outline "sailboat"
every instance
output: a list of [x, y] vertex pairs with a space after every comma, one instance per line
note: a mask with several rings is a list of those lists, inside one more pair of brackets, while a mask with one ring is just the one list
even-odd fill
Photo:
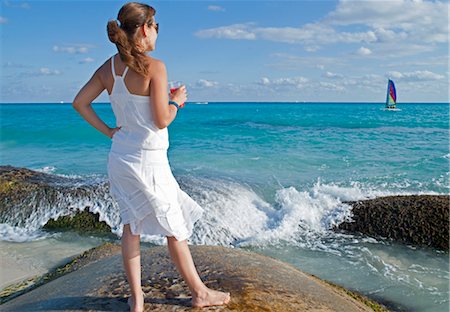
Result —
[[397, 99], [396, 94], [396, 90], [394, 82], [390, 79], [388, 79], [387, 93], [385, 106], [384, 110], [395, 111], [401, 111], [401, 109], [398, 109], [396, 106]]

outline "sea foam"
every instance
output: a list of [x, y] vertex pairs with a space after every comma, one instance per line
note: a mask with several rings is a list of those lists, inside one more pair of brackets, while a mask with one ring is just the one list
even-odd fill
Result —
[[[196, 224], [190, 242], [194, 244], [202, 244], [232, 246], [241, 246], [289, 244], [304, 246], [306, 241], [312, 249], [318, 247], [313, 243], [320, 241], [320, 237], [332, 235], [331, 229], [342, 222], [351, 218], [351, 206], [345, 202], [395, 194], [388, 191], [365, 188], [359, 183], [353, 183], [349, 186], [342, 186], [332, 183], [324, 183], [319, 180], [311, 187], [285, 186], [278, 189], [272, 198], [268, 198], [244, 183], [230, 180], [183, 176], [178, 179], [181, 187], [185, 191], [205, 209], [205, 214]], [[72, 215], [87, 208], [90, 212], [99, 214], [99, 220], [104, 221], [111, 227], [111, 231], [120, 238], [122, 234], [122, 227], [120, 223], [119, 208], [110, 195], [106, 180], [101, 181], [97, 175], [80, 182], [79, 177], [73, 179], [73, 188], [82, 188], [82, 192], [59, 193], [52, 201], [45, 199], [36, 204], [37, 198], [27, 199], [35, 204], [34, 210], [26, 216], [18, 211], [4, 218], [4, 223], [0, 225], [0, 239], [11, 241], [22, 241], [39, 239], [49, 234], [41, 228], [51, 219], [56, 219], [61, 216]], [[141, 240], [157, 244], [165, 244], [165, 237], [141, 235]]]

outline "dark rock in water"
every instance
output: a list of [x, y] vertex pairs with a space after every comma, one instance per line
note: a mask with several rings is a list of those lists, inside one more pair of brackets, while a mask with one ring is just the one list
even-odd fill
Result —
[[[48, 221], [44, 229], [73, 229], [84, 232], [88, 231], [98, 233], [111, 234], [111, 228], [103, 221], [99, 222], [99, 215], [89, 212], [89, 202], [95, 204], [93, 197], [106, 198], [108, 191], [108, 183], [90, 185], [86, 181], [76, 178], [71, 178], [39, 172], [24, 168], [18, 168], [10, 166], [0, 166], [0, 223], [6, 223], [12, 226], [29, 227], [40, 227], [44, 222]], [[112, 205], [112, 201], [105, 200], [103, 204]], [[80, 207], [83, 202], [88, 203], [88, 205]], [[45, 220], [52, 217], [58, 220]]]
[[[192, 255], [200, 276], [210, 288], [231, 292], [231, 301], [227, 306], [201, 309], [195, 310], [210, 311], [271, 311], [276, 312], [325, 311], [387, 311], [384, 307], [360, 295], [332, 286], [317, 278], [305, 273], [290, 265], [268, 257], [238, 249], [210, 246], [191, 246]], [[78, 270], [64, 269], [68, 273], [15, 298], [10, 294], [11, 300], [1, 305], [1, 311], [129, 311], [126, 301], [131, 292], [126, 281], [120, 249], [109, 246], [104, 249], [112, 256], [103, 257], [101, 251], [94, 257], [89, 257], [86, 252], [81, 265], [74, 261], [71, 265], [78, 265]], [[178, 273], [169, 257], [167, 247], [161, 246], [141, 250], [142, 276], [142, 289], [145, 295], [145, 311], [193, 311], [190, 307], [190, 294], [186, 284]], [[90, 258], [92, 263], [85, 263], [85, 258]], [[96, 262], [96, 257], [102, 257]]]
[[43, 228], [49, 230], [73, 230], [85, 233], [94, 234], [111, 234], [111, 228], [103, 221], [99, 221], [99, 215], [85, 210], [86, 211], [78, 212], [72, 216], [63, 216], [58, 218], [57, 220], [51, 219], [45, 224]]
[[446, 195], [409, 195], [407, 196], [392, 196], [354, 202], [349, 202], [353, 207], [353, 222], [344, 222], [339, 225], [337, 229], [353, 232], [359, 232], [371, 236], [388, 238], [410, 244], [416, 245], [433, 247], [439, 250], [449, 250], [449, 218], [450, 196]]

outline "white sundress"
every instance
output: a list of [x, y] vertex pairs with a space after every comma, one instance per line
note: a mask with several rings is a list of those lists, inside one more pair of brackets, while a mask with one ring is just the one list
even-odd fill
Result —
[[181, 190], [172, 173], [167, 156], [169, 141], [167, 128], [160, 129], [154, 124], [149, 96], [134, 95], [129, 92], [124, 82], [128, 67], [124, 71], [121, 77], [115, 74], [114, 55], [111, 59], [111, 66], [114, 82], [110, 97], [111, 104], [116, 120], [117, 127], [121, 126], [120, 130], [113, 135], [111, 148], [108, 157], [107, 169], [110, 186], [110, 193], [120, 208], [121, 224], [130, 224], [132, 234], [136, 235], [140, 234], [173, 236], [179, 241], [187, 239], [192, 235], [193, 225], [201, 216], [204, 210], [187, 194]]

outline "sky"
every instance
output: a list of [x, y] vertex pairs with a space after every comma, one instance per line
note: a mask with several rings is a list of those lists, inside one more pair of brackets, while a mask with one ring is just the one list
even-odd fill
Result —
[[[160, 29], [155, 51], [149, 54], [166, 64], [169, 80], [180, 81], [188, 87], [189, 101], [262, 102], [385, 102], [387, 78], [393, 79], [397, 89], [398, 102], [449, 102], [449, 1], [394, 0], [386, 1], [341, 0], [337, 1], [157, 1], [145, 2], [155, 8]], [[1, 75], [0, 103], [70, 102], [99, 66], [118, 51], [108, 39], [105, 27], [109, 19], [117, 19], [117, 14], [124, 1], [0, 1]], [[95, 102], [109, 102], [106, 91], [97, 98]]]

